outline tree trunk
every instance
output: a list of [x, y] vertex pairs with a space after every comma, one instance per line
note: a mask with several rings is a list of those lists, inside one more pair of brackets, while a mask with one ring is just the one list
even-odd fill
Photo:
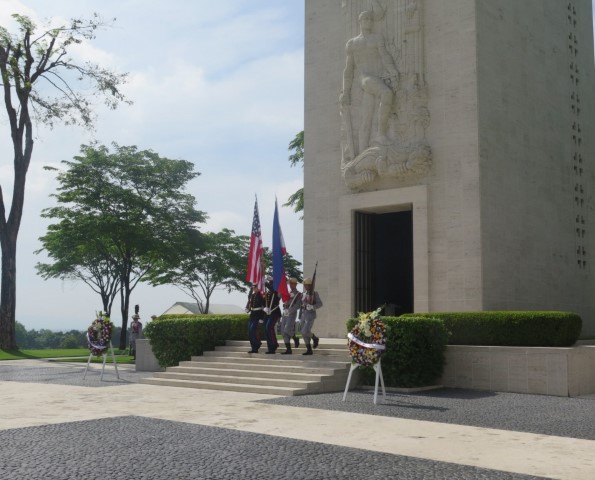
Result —
[[16, 319], [15, 315], [16, 309], [16, 241], [12, 242], [7, 232], [0, 232], [1, 240], [2, 261], [1, 272], [0, 295], [0, 349], [7, 350], [17, 350], [15, 329]]
[[127, 325], [129, 308], [130, 298], [131, 293], [129, 283], [129, 278], [125, 278], [122, 283], [122, 287], [120, 291], [121, 299], [121, 308], [122, 320], [120, 337], [119, 344], [119, 350], [127, 350]]

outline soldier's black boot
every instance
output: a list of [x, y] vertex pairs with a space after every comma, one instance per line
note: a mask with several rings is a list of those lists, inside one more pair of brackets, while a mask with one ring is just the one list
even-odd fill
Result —
[[300, 341], [299, 343], [299, 338], [295, 335], [292, 337], [294, 342], [294, 347], [297, 348], [299, 347]]
[[319, 339], [316, 335], [312, 334], [313, 346], [314, 350], [315, 349], [318, 347], [319, 343]]
[[292, 354], [291, 344], [289, 342], [285, 342], [286, 350], [285, 352], [281, 352], [281, 354]]
[[301, 354], [303, 355], [313, 355], [312, 347], [308, 344], [306, 345], [307, 351], [303, 353]]

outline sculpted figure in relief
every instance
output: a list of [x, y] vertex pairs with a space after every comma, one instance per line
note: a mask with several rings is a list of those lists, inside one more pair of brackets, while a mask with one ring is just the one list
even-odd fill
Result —
[[[358, 191], [378, 179], [385, 178], [403, 179], [427, 174], [431, 165], [431, 152], [425, 137], [425, 131], [429, 124], [429, 113], [427, 107], [427, 90], [423, 69], [423, 38], [419, 0], [407, 0], [402, 11], [390, 16], [393, 28], [385, 17], [387, 6], [383, 7], [378, 0], [373, 0], [372, 11], [363, 11], [359, 16], [359, 34], [346, 42], [346, 63], [343, 73], [343, 89], [340, 95], [340, 111], [342, 122], [342, 174], [347, 186]], [[402, 32], [397, 29], [399, 15], [403, 17]], [[360, 101], [353, 102], [352, 96], [357, 94]], [[394, 4], [389, 3], [389, 8], [394, 8]], [[388, 36], [383, 35], [387, 29]]]
[[[390, 55], [386, 50], [383, 36], [372, 32], [373, 20], [373, 12], [365, 11], [359, 15], [360, 34], [347, 42], [346, 47], [347, 60], [343, 75], [343, 91], [340, 97], [340, 104], [347, 110], [351, 103], [351, 93], [353, 81], [355, 77], [364, 93], [361, 108], [361, 121], [359, 129], [358, 141], [359, 153], [369, 147], [374, 111], [378, 109], [377, 133], [374, 139], [376, 143], [383, 145], [390, 144], [387, 137], [388, 121], [394, 96], [392, 88], [396, 88], [398, 81], [398, 72]], [[347, 132], [351, 139], [349, 147], [354, 154], [353, 131]]]

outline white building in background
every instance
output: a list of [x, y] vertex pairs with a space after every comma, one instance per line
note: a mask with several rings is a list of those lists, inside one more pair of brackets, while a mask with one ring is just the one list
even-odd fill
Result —
[[[176, 302], [164, 312], [160, 315], [179, 314], [200, 314], [197, 304], [194, 302]], [[209, 310], [208, 314], [238, 314], [245, 313], [244, 309], [236, 305], [230, 304], [210, 304]]]

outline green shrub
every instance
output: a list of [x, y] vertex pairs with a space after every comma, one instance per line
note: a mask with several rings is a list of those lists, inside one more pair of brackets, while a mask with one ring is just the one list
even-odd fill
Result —
[[449, 345], [514, 346], [535, 347], [565, 347], [573, 345], [579, 337], [582, 326], [581, 316], [573, 313], [554, 311], [484, 311], [482, 312], [440, 312], [408, 314], [402, 315], [402, 318], [415, 317], [428, 317], [437, 318], [443, 321], [449, 333]]
[[[442, 321], [426, 317], [421, 318], [415, 317], [381, 317], [387, 329], [386, 350], [382, 357], [382, 369], [385, 385], [389, 387], [418, 387], [432, 385], [441, 377], [445, 361], [444, 354], [447, 338], [447, 331]], [[375, 373], [372, 367], [360, 367], [365, 385], [374, 383]], [[352, 319], [347, 322], [348, 331], [351, 331], [357, 320]]]
[[171, 315], [163, 316], [157, 321], [150, 322], [145, 328], [144, 333], [150, 340], [153, 352], [161, 367], [177, 365], [181, 361], [189, 360], [193, 356], [202, 355], [204, 351], [213, 350], [215, 346], [224, 345], [225, 340], [246, 340], [248, 336], [248, 315], [244, 314], [224, 315]]

